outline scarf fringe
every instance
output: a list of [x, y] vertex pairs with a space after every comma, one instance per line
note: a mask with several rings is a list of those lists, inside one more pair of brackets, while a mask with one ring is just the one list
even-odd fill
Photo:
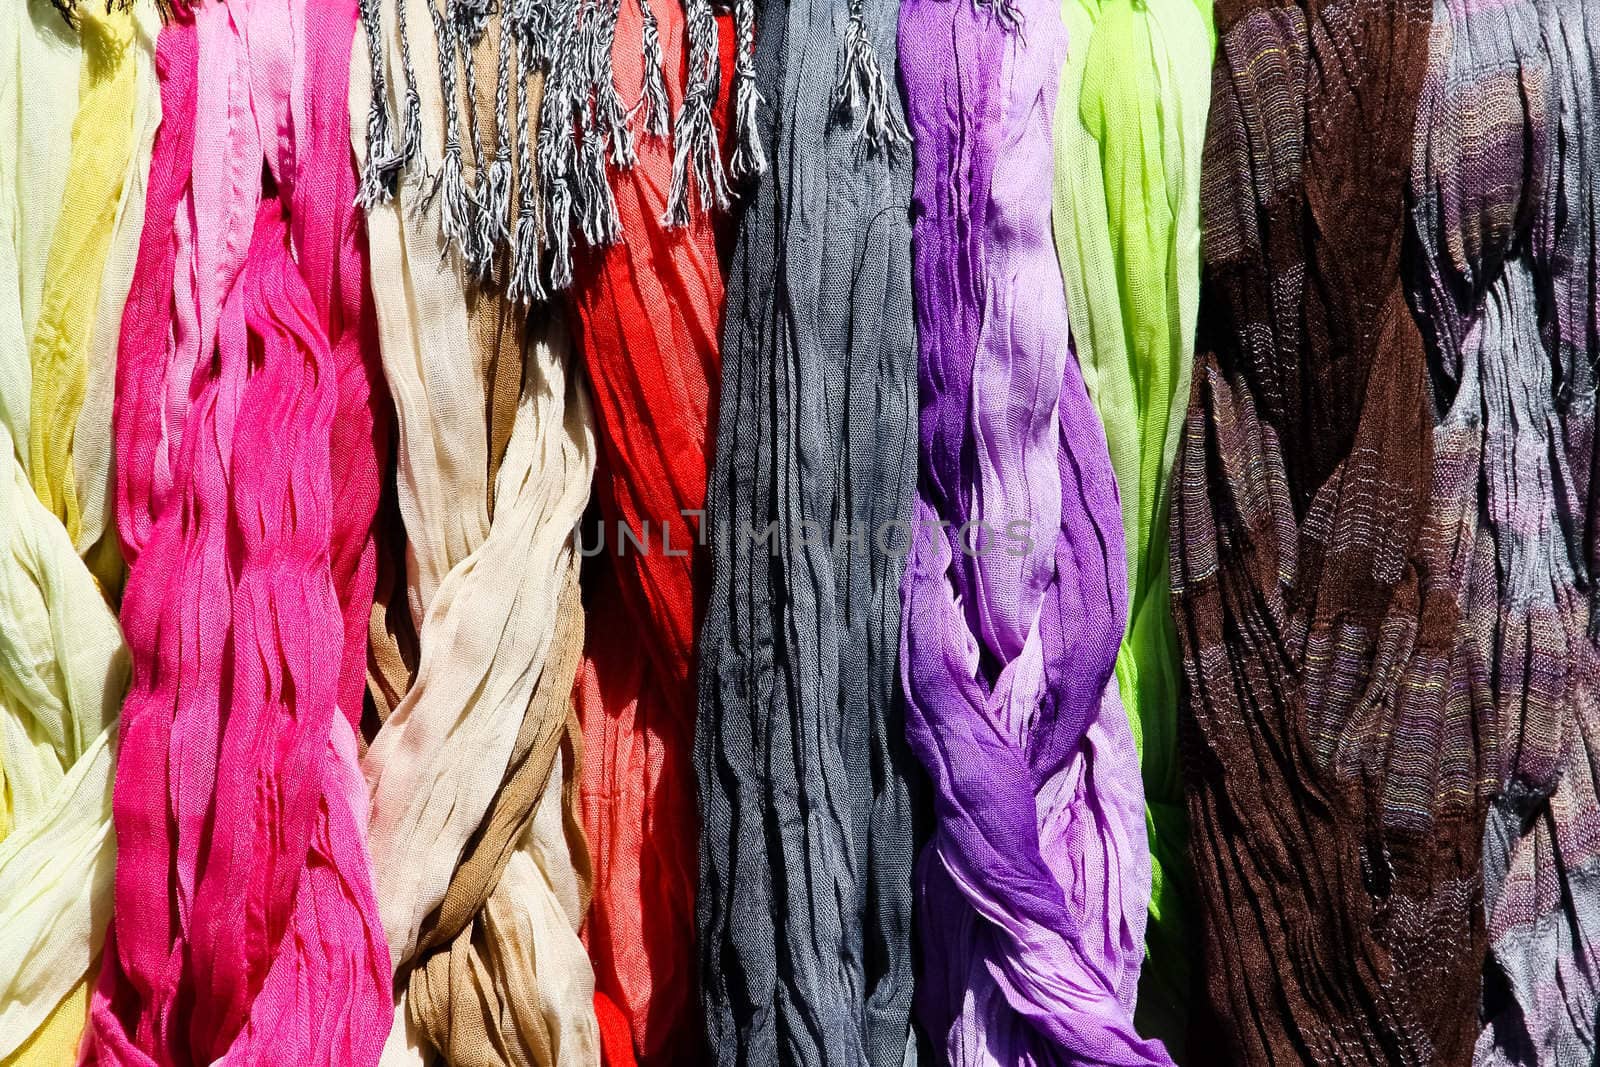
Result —
[[[388, 94], [396, 76], [389, 62], [380, 0], [359, 0], [360, 17], [373, 69], [367, 125], [367, 164], [361, 176], [358, 200], [368, 210], [391, 199], [410, 162], [421, 163], [418, 209], [440, 195], [440, 229], [446, 253], [457, 251], [466, 270], [485, 284], [496, 280], [521, 303], [544, 299], [572, 284], [575, 241], [599, 250], [624, 238], [611, 180], [637, 163], [635, 115], [645, 136], [673, 139], [673, 167], [664, 223], [685, 226], [696, 210], [726, 209], [731, 201], [730, 178], [741, 183], [763, 173], [768, 165], [757, 123], [762, 98], [755, 84], [755, 0], [731, 0], [738, 43], [733, 73], [734, 147], [727, 169], [723, 166], [713, 119], [722, 81], [713, 0], [683, 0], [689, 58], [684, 98], [677, 115], [672, 115], [659, 24], [648, 0], [641, 0], [643, 86], [631, 108], [617, 87], [612, 60], [621, 0], [399, 0], [395, 7], [402, 100], [398, 125]], [[409, 6], [425, 2], [435, 32], [441, 92], [447, 102], [442, 159], [422, 159], [421, 109], [406, 27]], [[493, 155], [479, 138], [474, 51], [496, 13], [502, 20], [497, 55]], [[528, 148], [526, 79], [537, 70], [544, 74], [534, 169]], [[873, 89], [862, 79], [865, 113], [875, 116]], [[513, 175], [520, 190], [514, 220], [511, 216]], [[897, 117], [888, 113], [885, 128], [904, 130]]]
[[877, 52], [866, 32], [861, 0], [853, 0], [844, 40], [844, 61], [840, 79], [833, 96], [832, 109], [835, 118], [846, 121], [859, 119], [856, 135], [858, 143], [868, 155], [892, 153], [896, 148], [910, 143], [910, 135], [902, 117], [892, 106], [891, 90], [878, 61]]

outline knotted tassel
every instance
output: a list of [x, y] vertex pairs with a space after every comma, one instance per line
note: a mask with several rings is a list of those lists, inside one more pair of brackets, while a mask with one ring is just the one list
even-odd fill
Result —
[[845, 36], [843, 69], [833, 96], [832, 113], [840, 119], [857, 121], [857, 142], [870, 154], [882, 153], [910, 143], [910, 135], [898, 109], [892, 106], [892, 89], [885, 78], [878, 60], [876, 48], [867, 33], [863, 16], [864, 0], [852, 0]]

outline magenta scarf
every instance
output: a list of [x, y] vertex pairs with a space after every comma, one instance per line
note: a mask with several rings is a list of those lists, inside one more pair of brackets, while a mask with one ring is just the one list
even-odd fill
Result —
[[157, 48], [164, 118], [155, 148], [142, 244], [122, 329], [115, 412], [119, 526], [131, 568], [121, 617], [134, 661], [134, 682], [124, 707], [114, 809], [119, 846], [113, 922], [82, 1056], [84, 1063], [364, 1065], [376, 1062], [391, 1020], [390, 967], [364, 841], [368, 794], [356, 760], [367, 620], [375, 575], [371, 525], [380, 493], [377, 458], [386, 435], [358, 215], [346, 96], [356, 0], [197, 3], [164, 28]]

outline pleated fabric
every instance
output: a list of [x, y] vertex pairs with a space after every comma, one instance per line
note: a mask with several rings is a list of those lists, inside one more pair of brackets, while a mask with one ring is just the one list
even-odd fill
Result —
[[[546, 312], [532, 321], [498, 289], [479, 290], [444, 229], [445, 200], [437, 185], [462, 82], [447, 97], [445, 72], [462, 59], [434, 48], [435, 25], [425, 0], [401, 0], [380, 9], [382, 60], [399, 66], [403, 49], [413, 57], [420, 126], [416, 157], [396, 176], [393, 195], [367, 205], [375, 274], [390, 280], [374, 290], [382, 356], [397, 415], [397, 507], [406, 535], [405, 593], [418, 656], [408, 665], [398, 640], [378, 690], [397, 694], [362, 761], [372, 793], [371, 841], [379, 898], [396, 972], [395, 1018], [382, 1063], [423, 1063], [436, 1054], [450, 1064], [598, 1064], [592, 976], [578, 933], [588, 893], [587, 849], [575, 813], [581, 747], [570, 698], [583, 629], [576, 585], [575, 531], [593, 477], [594, 443], [586, 391], [570, 367], [566, 328]], [[357, 51], [348, 106], [357, 120], [369, 110], [374, 68], [367, 53]], [[356, 149], [371, 172], [371, 143], [356, 125]], [[498, 20], [478, 44], [492, 53], [504, 30]], [[514, 122], [530, 122], [528, 108], [519, 105]]]
[[143, 235], [121, 337], [115, 408], [119, 532], [131, 566], [121, 617], [135, 668], [123, 716], [114, 809], [118, 843], [114, 916], [82, 1054], [84, 1063], [184, 1064], [220, 1061], [374, 1064], [388, 1026], [388, 964], [365, 842], [368, 804], [355, 748], [374, 560], [370, 528], [378, 497], [377, 455], [384, 430], [373, 409], [376, 376], [345, 99], [356, 11], [352, 3], [204, 4], [177, 13], [158, 39], [163, 118], [155, 149]]
[[697, 913], [705, 1023], [717, 1064], [896, 1067], [916, 1061], [911, 1031], [913, 808], [897, 672], [900, 637], [899, 585], [904, 551], [877, 552], [874, 535], [905, 537], [915, 479], [915, 341], [910, 280], [911, 143], [893, 76], [899, 0], [847, 1], [761, 5], [755, 62], [761, 99], [761, 138], [774, 159], [743, 207], [728, 283], [716, 452], [705, 508], [713, 582], [701, 642], [696, 761], [703, 828]]
[[[51, 6], [16, 5], [5, 15], [3, 52], [11, 63], [3, 122], [12, 151], [0, 163], [0, 216], [11, 239], [0, 243], [6, 294], [0, 313], [0, 379], [22, 388], [0, 406], [6, 436], [0, 615], [0, 936], [0, 1064], [60, 1064], [73, 1060], [86, 1017], [89, 973], [102, 942], [109, 910], [115, 851], [110, 829], [117, 712], [129, 677], [129, 659], [113, 609], [101, 594], [90, 566], [74, 549], [98, 557], [82, 520], [84, 500], [104, 500], [109, 457], [109, 420], [84, 402], [88, 384], [114, 375], [116, 339], [159, 107], [153, 60], [157, 24], [153, 5], [109, 10], [90, 4], [68, 21]], [[77, 460], [99, 452], [88, 479], [75, 477]], [[47, 160], [60, 160], [62, 172], [40, 170]], [[65, 157], [51, 140], [65, 135]]]
[[907, 0], [900, 20], [900, 60], [917, 152], [912, 211], [920, 372], [919, 482], [903, 591], [902, 665], [910, 743], [933, 779], [935, 831], [919, 862], [918, 893], [924, 964], [917, 991], [920, 1017], [933, 1042], [953, 1065], [1035, 1062], [1139, 1064], [1170, 1062], [1159, 1044], [1139, 1039], [1132, 1025], [1150, 875], [1136, 752], [1111, 676], [1128, 609], [1119, 499], [1105, 439], [1070, 344], [1064, 296], [1050, 233], [1051, 127], [1066, 39], [1055, 2], [973, 4], [960, 0]]
[[1581, 127], [1594, 108], [1594, 62], [1583, 36], [1600, 6], [1533, 2], [1469, 3], [1441, 0], [1434, 5], [1429, 67], [1416, 122], [1409, 192], [1419, 262], [1411, 294], [1425, 333], [1437, 421], [1434, 432], [1436, 464], [1460, 464], [1466, 489], [1462, 544], [1472, 555], [1474, 668], [1473, 713], [1488, 739], [1498, 791], [1489, 809], [1483, 844], [1485, 907], [1491, 951], [1474, 1062], [1482, 1064], [1560, 1064], [1593, 1062], [1600, 1005], [1595, 820], [1600, 811], [1593, 771], [1600, 706], [1584, 540], [1588, 468], [1591, 463], [1594, 341], [1595, 186], [1593, 136]]
[[1140, 754], [1152, 872], [1147, 944], [1135, 1019], [1140, 1033], [1160, 1039], [1175, 1057], [1182, 1058], [1193, 986], [1191, 961], [1198, 948], [1177, 742], [1178, 650], [1171, 618], [1168, 574], [1169, 476], [1187, 406], [1199, 290], [1199, 186], [1214, 40], [1210, 0], [1064, 0], [1061, 13], [1072, 45], [1062, 71], [1055, 121], [1055, 238], [1086, 386], [1104, 424], [1120, 496], [1128, 566], [1129, 622], [1116, 662], [1117, 685]]
[[1220, 41], [1202, 183], [1204, 301], [1192, 399], [1174, 480], [1173, 603], [1185, 663], [1192, 851], [1203, 907], [1209, 992], [1233, 1062], [1469, 1063], [1474, 1053], [1485, 950], [1482, 851], [1486, 802], [1497, 786], [1495, 723], [1482, 717], [1484, 676], [1476, 629], [1495, 615], [1494, 564], [1476, 537], [1478, 458], [1449, 427], [1436, 431], [1425, 345], [1405, 297], [1406, 189], [1414, 170], [1413, 137], [1428, 71], [1433, 5], [1405, 0], [1338, 0], [1290, 5], [1219, 2]]
[[[579, 258], [569, 298], [577, 339], [594, 393], [600, 460], [594, 489], [602, 525], [585, 545], [594, 567], [586, 581], [588, 636], [576, 694], [587, 756], [582, 792], [583, 822], [594, 851], [595, 893], [585, 930], [605, 1017], [627, 1022], [635, 1054], [646, 1064], [703, 1064], [693, 933], [698, 824], [692, 756], [695, 714], [694, 651], [702, 516], [711, 447], [712, 384], [718, 375], [718, 332], [724, 293], [709, 211], [726, 201], [727, 174], [718, 147], [726, 118], [736, 41], [726, 20], [690, 4], [689, 12], [629, 2], [618, 5], [611, 57], [615, 88], [629, 108], [647, 97], [646, 39], [659, 34], [664, 92], [676, 123], [673, 141], [646, 128], [644, 105], [630, 119], [637, 158], [630, 168], [609, 170], [621, 241]], [[708, 156], [692, 157], [688, 177], [680, 177], [686, 134], [703, 108], [712, 136]], [[676, 213], [678, 181], [686, 181], [695, 210]]]

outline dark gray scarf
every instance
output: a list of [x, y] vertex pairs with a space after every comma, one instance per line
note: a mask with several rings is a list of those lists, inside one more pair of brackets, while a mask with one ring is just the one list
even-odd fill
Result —
[[714, 581], [702, 636], [697, 759], [703, 820], [698, 916], [708, 1035], [719, 1064], [902, 1067], [910, 1042], [913, 824], [897, 679], [900, 578], [916, 469], [916, 353], [910, 285], [910, 145], [893, 76], [899, 0], [765, 3], [755, 55], [761, 136], [771, 161], [743, 215], [728, 282], [717, 451], [706, 500]]

